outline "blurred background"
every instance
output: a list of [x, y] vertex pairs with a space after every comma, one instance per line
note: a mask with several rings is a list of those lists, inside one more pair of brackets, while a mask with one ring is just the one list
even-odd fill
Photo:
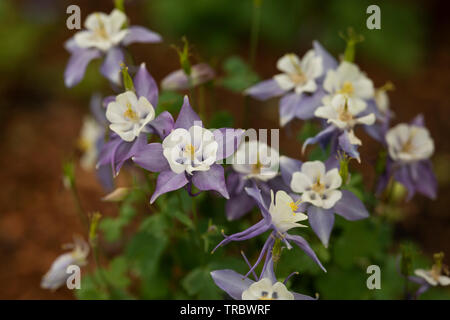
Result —
[[[72, 198], [62, 185], [62, 162], [76, 154], [76, 147], [83, 116], [89, 112], [89, 100], [93, 92], [111, 94], [110, 86], [98, 73], [100, 61], [91, 62], [83, 81], [73, 89], [64, 88], [63, 73], [69, 57], [62, 44], [76, 32], [66, 29], [66, 9], [71, 3], [81, 6], [82, 21], [93, 11], [110, 12], [114, 6], [112, 1], [0, 0], [0, 141], [0, 182], [0, 299], [73, 299], [73, 293], [65, 288], [52, 293], [39, 288], [40, 279], [61, 251], [61, 243], [71, 242], [72, 234], [81, 230]], [[251, 77], [266, 79], [274, 74], [277, 59], [287, 52], [304, 53], [316, 38], [336, 57], [344, 51], [346, 45], [337, 33], [351, 27], [365, 36], [365, 41], [357, 46], [356, 61], [378, 87], [390, 80], [397, 88], [390, 93], [391, 107], [396, 115], [393, 123], [408, 122], [418, 113], [423, 113], [428, 127], [435, 141], [436, 151], [432, 159], [439, 182], [438, 199], [433, 202], [417, 194], [412, 202], [402, 204], [404, 210], [401, 217], [391, 217], [395, 222], [394, 239], [413, 240], [420, 252], [429, 257], [440, 250], [447, 254], [446, 263], [450, 263], [450, 145], [448, 138], [450, 127], [449, 91], [450, 87], [450, 24], [447, 1], [367, 1], [263, 0], [261, 5], [260, 36]], [[181, 37], [186, 36], [193, 47], [196, 59], [208, 62], [225, 81], [244, 68], [240, 62], [249, 62], [249, 48], [253, 0], [130, 0], [125, 2], [127, 14], [133, 25], [143, 25], [161, 34], [165, 42], [158, 44], [135, 44], [130, 47], [136, 61], [145, 62], [151, 73], [158, 82], [171, 71], [180, 68], [177, 54], [170, 44], [181, 45]], [[78, 187], [82, 201], [88, 210], [100, 210], [104, 216], [114, 215], [117, 207], [100, 201], [104, 193], [93, 172], [88, 172], [77, 166]], [[227, 112], [236, 126], [242, 125], [243, 95], [219, 86], [214, 92], [214, 109]], [[262, 104], [251, 100], [249, 125], [254, 128], [279, 128], [277, 100]], [[370, 187], [374, 182], [374, 165], [379, 145], [369, 142], [362, 147], [363, 164], [354, 168], [363, 172], [364, 184]], [[299, 120], [282, 133], [281, 151], [301, 159], [300, 144], [295, 133], [303, 126]], [[366, 25], [366, 7], [375, 3], [381, 7], [381, 30], [367, 30]], [[326, 292], [327, 284], [323, 281], [318, 287]], [[234, 84], [229, 89], [240, 90], [239, 84]], [[327, 285], [342, 288], [339, 283], [333, 282]], [[361, 132], [364, 141], [373, 141]], [[379, 241], [375, 236], [373, 246]]]

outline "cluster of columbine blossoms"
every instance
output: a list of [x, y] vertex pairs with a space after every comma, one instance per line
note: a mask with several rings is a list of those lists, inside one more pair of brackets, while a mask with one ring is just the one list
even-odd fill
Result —
[[[348, 159], [353, 158], [362, 161], [358, 149], [363, 143], [355, 134], [356, 127], [361, 126], [388, 150], [385, 170], [379, 182], [378, 192], [382, 192], [394, 179], [407, 187], [410, 197], [417, 191], [432, 198], [436, 197], [436, 182], [429, 159], [434, 151], [433, 141], [420, 115], [410, 124], [401, 124], [389, 129], [393, 114], [390, 110], [387, 92], [392, 86], [375, 89], [371, 80], [351, 61], [338, 61], [315, 40], [312, 48], [301, 58], [292, 53], [281, 56], [276, 66], [280, 73], [245, 90], [246, 94], [261, 100], [280, 96], [280, 126], [285, 126], [295, 118], [320, 122], [324, 127], [317, 135], [306, 139], [302, 151], [310, 144], [320, 143], [323, 148], [331, 147], [328, 161], [302, 161], [284, 156], [263, 141], [254, 140], [244, 141], [245, 130], [232, 128], [210, 129], [206, 127], [185, 96], [177, 120], [167, 111], [156, 114], [159, 96], [158, 85], [143, 63], [130, 69], [136, 70], [132, 80], [124, 63], [126, 46], [134, 42], [160, 42], [161, 36], [140, 26], [129, 26], [124, 12], [114, 9], [111, 14], [95, 13], [87, 17], [84, 30], [77, 33], [65, 45], [72, 55], [65, 71], [65, 83], [69, 88], [81, 81], [88, 63], [93, 59], [105, 57], [100, 71], [117, 89], [116, 95], [105, 97], [94, 96], [91, 102], [92, 116], [87, 117], [82, 128], [79, 146], [84, 153], [81, 162], [82, 167], [88, 169], [95, 166], [106, 190], [113, 190], [113, 178], [117, 176], [124, 165], [136, 165], [150, 172], [159, 173], [150, 201], [155, 202], [160, 195], [184, 188], [192, 198], [204, 191], [210, 191], [226, 199], [226, 215], [229, 220], [238, 220], [257, 206], [262, 219], [247, 229], [231, 235], [223, 234], [224, 238], [213, 251], [231, 242], [245, 241], [266, 234], [266, 240], [257, 259], [253, 265], [243, 256], [250, 269], [244, 276], [230, 269], [212, 271], [211, 275], [216, 284], [234, 299], [286, 300], [314, 298], [287, 290], [285, 285], [290, 276], [282, 283], [277, 280], [274, 271], [274, 261], [280, 261], [280, 253], [274, 249], [279, 245], [291, 250], [296, 245], [326, 273], [325, 268], [309, 244], [302, 236], [292, 233], [292, 229], [310, 227], [325, 247], [329, 246], [336, 213], [349, 221], [367, 218], [370, 214], [360, 199], [345, 187], [349, 176], [342, 173], [348, 170]], [[175, 71], [162, 80], [161, 87], [167, 90], [184, 90], [213, 79], [216, 73], [207, 65], [202, 63]], [[84, 265], [89, 252], [89, 245], [78, 239], [73, 251], [60, 256], [54, 263], [42, 282], [44, 288], [55, 289], [63, 284], [67, 274], [63, 273], [68, 264]], [[431, 285], [448, 283], [448, 277], [438, 275], [436, 268], [429, 271], [419, 270], [415, 273]], [[224, 160], [232, 158], [232, 165], [226, 174], [223, 164]], [[261, 276], [257, 276], [254, 269], [263, 262]]]

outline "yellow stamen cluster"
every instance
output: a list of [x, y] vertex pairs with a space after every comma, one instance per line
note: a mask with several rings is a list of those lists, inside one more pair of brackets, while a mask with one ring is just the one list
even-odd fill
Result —
[[320, 178], [319, 176], [316, 181], [311, 187], [312, 190], [317, 193], [322, 194], [325, 190], [325, 184], [321, 183]]
[[289, 203], [289, 207], [290, 206], [293, 213], [295, 214], [295, 213], [298, 209], [299, 206], [301, 202], [301, 199], [300, 199], [295, 202], [293, 202]]
[[195, 154], [195, 147], [191, 144], [187, 144], [185, 148], [185, 152], [188, 154], [191, 159], [193, 159]]
[[125, 118], [127, 118], [132, 121], [136, 122], [140, 119], [139, 118], [137, 114], [132, 108], [130, 103], [127, 103], [127, 108], [123, 115], [124, 115]]
[[99, 26], [98, 27], [95, 31], [95, 34], [99, 37], [105, 39], [109, 38], [107, 33], [103, 22], [101, 19], [99, 14], [97, 12], [96, 16], [98, 21]]
[[301, 84], [305, 83], [307, 79], [302, 70], [299, 64], [297, 64], [293, 57], [295, 56], [291, 54], [288, 56], [290, 60], [296, 71], [295, 73], [290, 73], [289, 76], [292, 82], [293, 82], [296, 84]]
[[352, 95], [354, 92], [354, 88], [352, 83], [348, 81], [345, 81], [342, 86], [340, 90], [337, 92], [339, 93], [347, 95]]

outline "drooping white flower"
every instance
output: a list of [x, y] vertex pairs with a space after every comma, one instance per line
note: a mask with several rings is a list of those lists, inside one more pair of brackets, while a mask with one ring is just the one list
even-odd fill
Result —
[[218, 144], [215, 140], [214, 134], [211, 131], [200, 126], [194, 125], [188, 130], [182, 128], [178, 128], [172, 131], [164, 140], [162, 144], [163, 148], [163, 153], [169, 164], [172, 171], [178, 174], [185, 171], [191, 175], [194, 171], [205, 171], [209, 170], [211, 165], [216, 161], [218, 149]]
[[317, 207], [328, 209], [332, 208], [342, 197], [342, 192], [338, 190], [342, 183], [342, 179], [337, 168], [327, 171], [323, 162], [319, 161], [310, 161], [302, 164], [301, 171], [293, 173], [290, 188], [297, 193], [302, 194], [301, 199], [302, 201], [310, 203]]
[[128, 30], [122, 28], [127, 19], [126, 15], [120, 10], [115, 9], [108, 15], [101, 12], [96, 12], [89, 15], [86, 19], [84, 25], [86, 29], [78, 32], [74, 35], [74, 40], [78, 47], [85, 48], [96, 48], [106, 52], [112, 47], [118, 45], [124, 38], [127, 34]]
[[289, 291], [283, 283], [279, 282], [272, 283], [272, 282], [269, 278], [264, 278], [254, 283], [247, 289], [242, 293], [242, 300], [294, 300], [294, 295]]
[[364, 100], [372, 98], [374, 95], [374, 88], [373, 83], [364, 73], [360, 71], [357, 65], [343, 60], [336, 70], [330, 70], [328, 71], [323, 85], [325, 90], [332, 96], [338, 94], [344, 95], [355, 108], [363, 110], [367, 104]]
[[86, 116], [83, 120], [80, 136], [78, 140], [78, 145], [79, 149], [83, 152], [83, 154], [80, 160], [80, 163], [83, 169], [90, 170], [94, 168], [97, 161], [98, 151], [96, 146], [97, 140], [101, 137], [103, 133], [103, 129], [101, 125], [90, 116]]
[[433, 269], [429, 270], [422, 269], [418, 269], [414, 271], [416, 275], [426, 280], [430, 285], [435, 286], [439, 285], [442, 286], [446, 286], [450, 285], [450, 277], [441, 274], [434, 271]]
[[66, 246], [68, 248], [72, 248], [72, 251], [61, 255], [55, 260], [51, 266], [49, 271], [45, 274], [41, 281], [41, 288], [46, 289], [55, 290], [62, 286], [66, 281], [70, 274], [67, 273], [67, 268], [72, 265], [83, 266], [87, 263], [86, 259], [89, 254], [90, 249], [88, 243], [81, 238], [75, 236], [74, 243]]
[[267, 181], [277, 176], [279, 167], [279, 152], [266, 144], [257, 140], [252, 140], [241, 143], [235, 154], [233, 165], [233, 169], [238, 172], [244, 174], [246, 178], [254, 178], [263, 181]]
[[314, 50], [309, 50], [301, 60], [294, 54], [287, 54], [280, 58], [277, 63], [277, 68], [284, 73], [282, 73], [274, 76], [274, 79], [282, 90], [288, 91], [294, 88], [297, 95], [306, 92], [311, 93], [316, 91], [317, 85], [315, 79], [321, 76], [323, 72], [322, 58], [316, 55]]
[[319, 107], [315, 112], [315, 116], [326, 119], [328, 123], [330, 123], [342, 130], [348, 130], [350, 142], [351, 144], [362, 145], [361, 141], [354, 134], [353, 127], [358, 124], [373, 125], [376, 119], [374, 113], [359, 117], [357, 116], [366, 109], [367, 104], [356, 103], [356, 99], [349, 99], [345, 94], [338, 94], [332, 97], [328, 96], [323, 99], [324, 105]]
[[397, 125], [389, 130], [386, 135], [386, 139], [390, 157], [394, 160], [404, 162], [413, 162], [427, 159], [434, 153], [434, 142], [426, 128], [419, 126], [411, 125], [402, 123]]
[[281, 232], [285, 232], [292, 228], [301, 227], [307, 227], [297, 222], [308, 219], [307, 215], [301, 212], [296, 212], [298, 211], [299, 203], [301, 201], [294, 202], [292, 198], [284, 191], [278, 191], [275, 196], [275, 203], [274, 200], [274, 195], [271, 189], [271, 203], [269, 208], [269, 212], [271, 216], [273, 225]]
[[106, 114], [106, 118], [111, 122], [110, 129], [119, 135], [124, 140], [128, 142], [133, 141], [142, 132], [146, 132], [146, 125], [155, 118], [155, 111], [153, 106], [146, 98], [142, 96], [138, 99], [135, 93], [131, 91], [126, 91], [126, 92], [118, 95], [114, 101], [108, 104]]

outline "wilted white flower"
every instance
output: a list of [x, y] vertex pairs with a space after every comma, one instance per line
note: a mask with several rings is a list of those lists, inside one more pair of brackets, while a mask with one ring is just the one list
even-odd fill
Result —
[[99, 12], [93, 13], [88, 16], [85, 21], [85, 27], [87, 30], [77, 32], [74, 36], [75, 43], [81, 48], [96, 48], [106, 52], [112, 47], [120, 43], [128, 33], [127, 29], [122, 29], [122, 27], [125, 23], [127, 19], [124, 13], [120, 10], [114, 9], [109, 15]]
[[88, 243], [83, 240], [84, 239], [78, 237], [74, 237], [74, 243], [66, 246], [66, 248], [71, 248], [72, 251], [61, 255], [55, 260], [51, 266], [49, 271], [45, 274], [41, 281], [41, 288], [46, 289], [55, 290], [65, 284], [70, 274], [67, 273], [67, 268], [72, 265], [83, 266], [87, 263], [86, 259], [89, 254], [90, 249]]
[[256, 282], [255, 282], [247, 289], [242, 293], [242, 300], [294, 300], [294, 295], [289, 291], [283, 283], [279, 282], [272, 283], [271, 279], [264, 278]]
[[323, 162], [319, 161], [304, 162], [301, 168], [301, 172], [297, 172], [293, 173], [290, 187], [294, 192], [302, 194], [301, 199], [302, 201], [310, 203], [317, 207], [320, 207], [326, 209], [332, 208], [342, 197], [342, 192], [338, 190], [342, 183], [342, 179], [337, 168], [327, 171]]
[[246, 178], [252, 178], [264, 181], [268, 181], [278, 175], [279, 163], [279, 152], [262, 142], [255, 140], [248, 141], [241, 143], [235, 154], [233, 165], [233, 169], [238, 172], [245, 175]]
[[420, 269], [416, 269], [414, 274], [426, 280], [428, 284], [432, 285], [433, 286], [441, 285], [442, 286], [446, 286], [450, 285], [450, 277], [437, 272], [433, 269], [429, 270]]
[[321, 76], [323, 72], [322, 59], [320, 56], [316, 55], [314, 50], [309, 50], [300, 61], [297, 55], [291, 53], [285, 55], [278, 60], [277, 67], [282, 73], [274, 76], [274, 79], [282, 90], [288, 91], [294, 89], [297, 94], [300, 94], [304, 92], [311, 93], [316, 91], [317, 85], [315, 79]]
[[108, 104], [106, 114], [106, 118], [111, 122], [110, 129], [119, 135], [124, 141], [131, 142], [142, 132], [147, 132], [146, 125], [155, 118], [155, 110], [151, 103], [143, 95], [138, 99], [135, 93], [131, 91], [126, 91], [126, 92], [118, 95], [114, 101]]

